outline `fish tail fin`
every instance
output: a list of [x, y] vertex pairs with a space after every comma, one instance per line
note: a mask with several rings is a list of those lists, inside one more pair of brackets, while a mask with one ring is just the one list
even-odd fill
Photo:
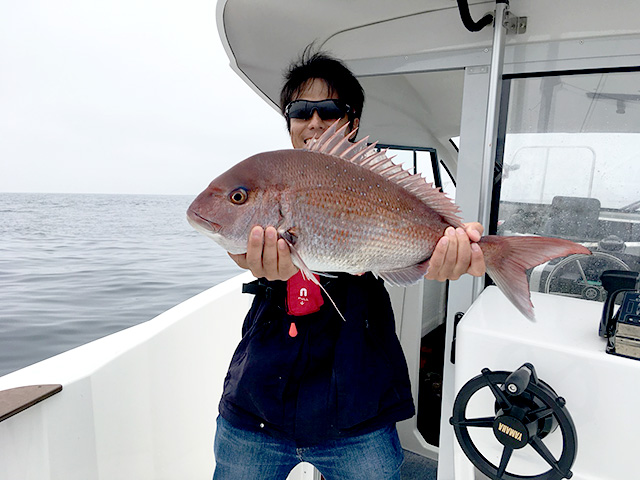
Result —
[[479, 243], [484, 255], [487, 273], [510, 301], [530, 320], [535, 320], [526, 271], [549, 260], [574, 254], [592, 254], [588, 249], [578, 244], [564, 239], [532, 236], [511, 236], [507, 237], [491, 235], [483, 237]]

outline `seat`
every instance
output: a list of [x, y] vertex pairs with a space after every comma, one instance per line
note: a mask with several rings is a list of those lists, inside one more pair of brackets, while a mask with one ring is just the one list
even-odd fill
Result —
[[595, 198], [560, 196], [555, 196], [552, 201], [549, 217], [544, 226], [543, 231], [543, 235], [553, 237], [560, 237], [572, 240], [600, 240], [600, 228], [598, 222], [601, 204], [599, 200]]

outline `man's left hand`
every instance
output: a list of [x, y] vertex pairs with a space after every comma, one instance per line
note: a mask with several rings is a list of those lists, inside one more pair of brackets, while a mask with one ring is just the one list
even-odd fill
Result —
[[485, 265], [483, 253], [477, 243], [480, 239], [484, 230], [480, 223], [473, 222], [464, 224], [464, 228], [458, 228], [448, 227], [443, 237], [439, 240], [429, 261], [429, 268], [425, 278], [439, 281], [456, 280], [466, 273], [475, 276], [481, 276], [485, 274]]

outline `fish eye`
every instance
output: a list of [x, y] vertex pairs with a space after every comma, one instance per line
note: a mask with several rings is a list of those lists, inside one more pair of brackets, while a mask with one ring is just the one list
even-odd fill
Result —
[[248, 193], [246, 189], [242, 188], [237, 188], [230, 193], [229, 198], [231, 202], [237, 205], [240, 205], [246, 202], [248, 198]]

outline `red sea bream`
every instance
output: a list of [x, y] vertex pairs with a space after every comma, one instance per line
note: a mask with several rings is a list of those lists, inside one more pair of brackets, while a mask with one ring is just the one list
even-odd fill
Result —
[[[435, 246], [448, 226], [462, 226], [458, 207], [447, 197], [418, 175], [413, 175], [387, 158], [384, 151], [376, 152], [374, 144], [367, 146], [366, 138], [356, 143], [350, 142], [344, 127], [338, 131], [332, 126], [309, 149], [276, 151], [257, 154], [239, 163], [218, 177], [193, 201], [187, 213], [190, 223], [232, 253], [246, 253], [249, 233], [253, 226], [274, 226], [290, 246], [294, 263], [312, 280], [311, 272], [345, 272], [354, 274], [370, 271], [392, 284], [407, 285], [418, 282], [425, 274]], [[527, 318], [534, 319], [526, 270], [554, 258], [575, 254], [591, 254], [585, 247], [563, 239], [529, 236], [507, 237], [489, 235], [482, 238], [479, 243], [484, 255], [488, 274], [511, 301]]]

